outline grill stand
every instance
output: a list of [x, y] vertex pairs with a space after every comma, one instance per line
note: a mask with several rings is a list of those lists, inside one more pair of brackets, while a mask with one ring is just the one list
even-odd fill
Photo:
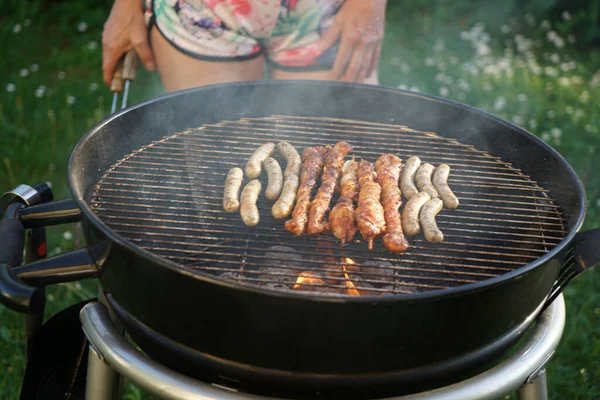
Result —
[[[98, 302], [92, 302], [82, 309], [80, 316], [84, 331], [90, 342], [90, 355], [86, 399], [91, 400], [112, 400], [116, 398], [114, 394], [118, 388], [119, 374], [127, 378], [135, 384], [158, 397], [173, 400], [203, 399], [236, 400], [276, 400], [271, 398], [229, 391], [188, 377], [168, 369], [147, 357], [128, 343], [122, 336], [122, 330], [116, 328], [106, 306]], [[544, 367], [553, 354], [560, 341], [564, 328], [566, 315], [564, 299], [562, 293], [538, 318], [533, 332], [525, 344], [515, 353], [500, 364], [481, 374], [461, 382], [441, 388], [421, 393], [393, 398], [395, 400], [433, 399], [437, 400], [496, 399], [516, 390], [518, 400], [544, 400], [548, 399], [547, 388], [547, 381]]]

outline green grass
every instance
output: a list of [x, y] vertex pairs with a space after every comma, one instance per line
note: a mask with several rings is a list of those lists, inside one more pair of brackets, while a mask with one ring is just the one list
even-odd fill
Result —
[[[400, 7], [394, 7], [389, 14], [384, 48], [380, 70], [382, 84], [417, 89], [423, 92], [441, 95], [487, 110], [523, 126], [555, 147], [577, 171], [587, 190], [589, 207], [584, 229], [600, 226], [599, 98], [600, 90], [591, 65], [586, 64], [587, 55], [574, 53], [567, 42], [560, 49], [547, 40], [549, 29], [540, 26], [518, 25], [508, 26], [511, 32], [487, 38], [485, 29], [476, 29], [461, 35], [461, 23], [440, 25], [430, 20], [412, 20], [403, 15]], [[111, 96], [101, 82], [100, 59], [100, 32], [109, 7], [106, 0], [74, 3], [55, 3], [42, 7], [41, 3], [20, 3], [10, 12], [0, 17], [0, 40], [3, 56], [0, 61], [0, 193], [20, 183], [52, 182], [56, 198], [66, 198], [69, 194], [66, 185], [66, 164], [72, 147], [84, 132], [107, 115]], [[548, 367], [551, 398], [559, 399], [600, 399], [600, 272], [591, 270], [571, 283], [565, 292], [568, 319], [562, 343]], [[24, 317], [0, 306], [0, 399], [17, 399], [24, 366]], [[55, 285], [48, 290], [48, 316], [67, 306], [96, 294], [95, 281]], [[50, 255], [75, 247], [75, 225], [49, 228]], [[159, 81], [155, 75], [140, 72], [132, 91], [132, 101], [139, 101], [161, 93]], [[514, 38], [518, 30], [526, 38], [540, 41], [528, 52], [519, 52]], [[148, 398], [138, 389], [128, 387], [127, 399]], [[534, 59], [541, 72], [526, 63]], [[474, 50], [478, 48], [481, 54], [487, 52], [487, 45], [491, 54], [477, 56]], [[527, 40], [519, 39], [520, 46], [527, 46]]]

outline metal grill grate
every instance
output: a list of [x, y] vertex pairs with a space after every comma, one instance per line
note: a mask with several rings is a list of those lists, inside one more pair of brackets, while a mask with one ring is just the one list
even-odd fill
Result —
[[[443, 289], [488, 279], [511, 271], [536, 259], [555, 246], [565, 235], [565, 223], [558, 208], [547, 195], [547, 191], [509, 163], [466, 144], [428, 132], [416, 131], [405, 126], [328, 118], [280, 116], [221, 122], [181, 132], [152, 143], [130, 154], [110, 168], [96, 186], [90, 201], [92, 209], [117, 233], [139, 246], [183, 266], [227, 279], [279, 290], [292, 290], [299, 274], [309, 272], [322, 281], [303, 284], [297, 289], [331, 294], [349, 294], [349, 279], [361, 295], [405, 293]], [[366, 244], [357, 240], [341, 248], [331, 232], [315, 236], [296, 237], [283, 229], [283, 222], [270, 216], [271, 203], [261, 194], [258, 205], [262, 222], [255, 228], [246, 228], [238, 214], [226, 214], [221, 207], [223, 185], [226, 172], [234, 166], [244, 167], [246, 160], [257, 147], [265, 142], [287, 140], [301, 152], [306, 147], [347, 141], [355, 147], [353, 153], [374, 162], [381, 153], [395, 153], [404, 160], [413, 154], [434, 165], [445, 163], [451, 166], [449, 184], [462, 202], [457, 210], [444, 209], [438, 216], [438, 225], [445, 235], [445, 242], [436, 244], [427, 242], [422, 235], [409, 239], [411, 246], [407, 252], [398, 255], [391, 253], [377, 239], [373, 251], [368, 251]], [[356, 264], [347, 267], [348, 275], [343, 275], [342, 261], [350, 257]], [[282, 167], [286, 162], [277, 154]], [[260, 177], [266, 188], [266, 176]]]

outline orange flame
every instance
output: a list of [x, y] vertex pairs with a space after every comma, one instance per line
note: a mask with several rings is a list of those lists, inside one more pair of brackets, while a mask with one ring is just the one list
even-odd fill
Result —
[[301, 272], [296, 281], [293, 287], [294, 290], [302, 288], [302, 286], [307, 284], [312, 285], [319, 284], [324, 285], [325, 283], [324, 281], [313, 274], [309, 272]]
[[351, 280], [347, 272], [346, 265], [353, 265], [356, 263], [350, 258], [345, 258], [342, 264], [342, 265], [344, 272], [345, 279], [346, 279], [345, 283], [347, 287], [347, 294], [349, 295], [356, 296], [360, 296], [360, 293]]

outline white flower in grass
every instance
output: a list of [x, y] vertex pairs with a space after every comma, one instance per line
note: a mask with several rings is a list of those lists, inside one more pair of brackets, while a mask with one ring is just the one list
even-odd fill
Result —
[[571, 80], [567, 77], [563, 77], [565, 76], [561, 77], [560, 77], [558, 81], [559, 85], [564, 86], [570, 86], [571, 82]]
[[551, 119], [554, 118], [556, 114], [555, 111], [551, 110], [548, 110], [546, 113], [547, 118]]
[[440, 95], [444, 97], [446, 97], [448, 96], [450, 92], [448, 88], [446, 87], [440, 87], [439, 92]]
[[571, 114], [573, 114], [574, 110], [572, 106], [566, 106], [565, 108], [565, 112], [570, 115]]
[[420, 91], [418, 87], [414, 86], [410, 87], [410, 90], [413, 91], [418, 92]]
[[561, 139], [559, 138], [554, 138], [553, 140], [553, 144], [557, 146], [561, 145]]
[[62, 80], [66, 77], [66, 73], [63, 71], [59, 71], [58, 76], [59, 79]]
[[520, 125], [522, 122], [522, 118], [518, 115], [514, 115], [512, 118], [512, 122], [517, 125]]
[[73, 234], [69, 231], [65, 231], [63, 234], [63, 238], [66, 240], [71, 240], [73, 238]]
[[46, 86], [42, 85], [36, 89], [35, 94], [36, 97], [39, 98], [43, 97], [46, 91]]
[[37, 72], [39, 69], [39, 64], [32, 64], [29, 69], [30, 69], [31, 72]]
[[13, 33], [18, 34], [20, 31], [21, 33], [22, 28], [21, 24], [15, 24], [12, 29]]
[[571, 77], [571, 83], [575, 85], [582, 85], [584, 82], [583, 78], [581, 76], [575, 75]]
[[54, 252], [54, 254], [60, 254], [62, 251], [63, 250], [59, 247], [55, 247]]
[[92, 91], [96, 91], [98, 88], [98, 84], [96, 82], [92, 82], [90, 85], [89, 89]]
[[459, 60], [456, 56], [451, 56], [449, 59], [449, 63], [452, 65], [454, 65], [458, 64]]
[[447, 67], [446, 63], [445, 63], [442, 61], [440, 61], [437, 66], [437, 68], [441, 71], [445, 71]]
[[48, 301], [53, 302], [55, 300], [55, 296], [51, 293], [47, 295], [47, 297]]
[[426, 58], [425, 61], [425, 65], [429, 67], [434, 66], [435, 64], [435, 60], [432, 58]]
[[527, 101], [527, 95], [524, 93], [520, 93], [517, 97], [517, 98], [520, 102], [524, 102]]
[[576, 108], [574, 115], [576, 116], [574, 117], [578, 119], [584, 116], [585, 114], [584, 110], [578, 108], [577, 110]]
[[471, 85], [467, 82], [465, 80], [461, 79], [460, 81], [459, 79], [458, 85], [460, 89], [466, 92], [469, 92], [471, 89]]
[[530, 119], [529, 122], [529, 126], [533, 129], [535, 129], [538, 125], [537, 120], [533, 119]]
[[568, 43], [572, 44], [576, 43], [576, 39], [574, 35], [571, 34], [567, 36], [567, 39]]
[[462, 92], [459, 92], [457, 96], [458, 100], [461, 101], [462, 101], [466, 99], [466, 94]]
[[506, 103], [506, 99], [504, 96], [501, 96], [497, 97], [494, 103], [494, 110], [499, 111], [500, 111], [505, 108]]
[[525, 13], [525, 19], [529, 26], [533, 27], [534, 25], [535, 27], [535, 20], [531, 14], [527, 13], [526, 15]]
[[548, 142], [551, 138], [550, 134], [547, 132], [545, 131], [541, 133], [541, 139], [545, 141], [546, 142]]
[[592, 125], [588, 124], [586, 124], [584, 128], [586, 132], [591, 133], [596, 131], [596, 130]]
[[507, 25], [502, 25], [501, 28], [502, 33], [507, 34], [511, 32], [511, 28]]
[[93, 51], [97, 49], [98, 47], [98, 43], [95, 41], [91, 41], [87, 43], [87, 48], [89, 51]]
[[547, 20], [543, 20], [540, 25], [541, 28], [545, 30], [549, 30], [551, 27], [551, 25], [549, 21]]
[[24, 68], [19, 71], [19, 73], [20, 77], [24, 78], [28, 76], [29, 74], [29, 70], [26, 68]]
[[408, 64], [404, 63], [403, 63], [400, 65], [400, 69], [401, 71], [406, 73], [410, 71], [410, 66]]
[[393, 66], [398, 67], [401, 63], [401, 59], [397, 56], [392, 56], [390, 59], [390, 64]]
[[438, 81], [445, 82], [446, 78], [446, 75], [442, 72], [438, 72], [440, 73], [436, 74], [435, 79]]
[[77, 30], [80, 32], [85, 32], [87, 30], [88, 26], [86, 22], [80, 22], [77, 27]]
[[563, 19], [564, 20], [566, 21], [571, 20], [572, 16], [571, 15], [568, 11], [564, 10], [566, 11], [563, 11], [562, 15], [561, 15]]
[[407, 90], [408, 90], [408, 86], [404, 84], [401, 84], [397, 86], [398, 89]]
[[445, 46], [443, 42], [441, 41], [437, 41], [433, 48], [434, 52], [439, 53], [441, 53], [445, 48]]
[[466, 31], [462, 31], [459, 36], [460, 36], [461, 39], [466, 41], [471, 40], [472, 35], [471, 34], [470, 32]]
[[76, 100], [76, 98], [74, 96], [70, 95], [69, 94], [66, 98], [66, 100], [67, 104], [71, 105], [75, 104]]
[[560, 138], [562, 134], [562, 130], [559, 128], [552, 128], [550, 131], [551, 136], [556, 139]]
[[547, 65], [544, 69], [545, 74], [549, 76], [554, 77], [558, 76], [558, 71], [556, 68], [548, 66]]
[[585, 104], [586, 103], [587, 103], [590, 97], [589, 92], [586, 90], [582, 92], [579, 98], [580, 101]]
[[16, 85], [13, 83], [8, 83], [6, 86], [6, 91], [10, 93], [15, 92], [16, 89]]
[[557, 53], [553, 53], [550, 57], [550, 60], [554, 63], [559, 63], [560, 61], [560, 57]]
[[491, 91], [493, 88], [492, 84], [489, 82], [484, 82], [482, 86], [483, 90], [487, 92]]

